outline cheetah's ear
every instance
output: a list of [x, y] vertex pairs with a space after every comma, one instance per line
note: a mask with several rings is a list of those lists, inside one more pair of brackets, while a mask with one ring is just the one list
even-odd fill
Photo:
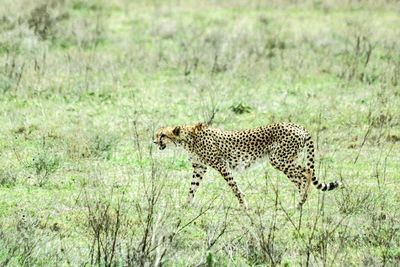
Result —
[[181, 126], [177, 126], [173, 129], [172, 133], [176, 136], [179, 136], [181, 128], [179, 127]]
[[196, 131], [200, 131], [208, 127], [207, 124], [203, 123], [199, 123], [195, 125], [195, 129]]

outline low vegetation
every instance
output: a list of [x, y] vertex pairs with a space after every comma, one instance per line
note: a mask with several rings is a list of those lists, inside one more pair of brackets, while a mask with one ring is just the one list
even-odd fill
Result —
[[[114, 1], [52, 0], [46, 1], [4, 0], [0, 12], [0, 226], [0, 266], [79, 266], [88, 265], [111, 266], [361, 266], [395, 266], [400, 264], [400, 94], [400, 5], [395, 1], [266, 1]], [[161, 126], [209, 121], [212, 116], [213, 126], [228, 129], [245, 129], [275, 122], [288, 121], [304, 125], [312, 134], [317, 144], [317, 175], [321, 181], [342, 180], [345, 189], [324, 193], [312, 190], [301, 212], [295, 208], [298, 196], [295, 188], [284, 175], [263, 162], [235, 176], [251, 207], [247, 211], [240, 209], [236, 199], [217, 172], [210, 169], [190, 208], [184, 205], [190, 184], [191, 169], [185, 153], [179, 149], [159, 151], [152, 143], [154, 131]]]

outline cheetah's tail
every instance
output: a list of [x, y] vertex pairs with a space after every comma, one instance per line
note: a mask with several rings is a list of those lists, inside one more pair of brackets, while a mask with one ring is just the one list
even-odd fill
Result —
[[328, 183], [323, 183], [318, 181], [315, 175], [314, 166], [314, 143], [312, 140], [310, 135], [308, 135], [305, 141], [305, 144], [307, 148], [307, 161], [306, 170], [308, 174], [311, 174], [311, 180], [314, 186], [318, 189], [324, 191], [329, 191], [342, 186], [341, 182], [339, 181], [332, 182]]

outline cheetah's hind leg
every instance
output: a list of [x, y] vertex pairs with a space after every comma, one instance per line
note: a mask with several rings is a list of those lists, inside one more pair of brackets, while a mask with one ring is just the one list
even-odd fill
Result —
[[298, 203], [297, 208], [301, 208], [303, 204], [304, 204], [306, 200], [308, 195], [308, 191], [310, 187], [311, 180], [311, 176], [307, 176], [305, 168], [295, 163], [295, 159], [288, 160], [283, 157], [278, 157], [274, 155], [271, 155], [270, 158], [272, 166], [281, 171], [286, 175], [291, 182], [295, 184], [297, 188], [300, 195], [300, 199]]
[[298, 208], [299, 210], [306, 201], [309, 193], [311, 189], [312, 175], [312, 170], [304, 170], [306, 169], [298, 165], [297, 169], [301, 169], [301, 179], [300, 177], [301, 183], [299, 190], [300, 196], [301, 198], [298, 204]]

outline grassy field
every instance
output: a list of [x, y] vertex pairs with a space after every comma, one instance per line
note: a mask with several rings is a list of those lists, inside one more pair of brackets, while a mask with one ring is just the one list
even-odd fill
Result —
[[[261, 1], [116, 1], [51, 0], [47, 1], [1, 0], [0, 16], [0, 266], [277, 266], [400, 266], [400, 5], [395, 1], [270, 1], [268, 5]], [[297, 191], [287, 178], [264, 161], [243, 172], [237, 173], [236, 178], [249, 204], [249, 211], [242, 210], [225, 182], [216, 171], [210, 170], [198, 191], [193, 206], [184, 207], [191, 180], [191, 167], [183, 150], [176, 148], [159, 151], [152, 143], [154, 131], [160, 126], [189, 124], [207, 120], [214, 111], [215, 115], [213, 126], [225, 129], [244, 129], [276, 122], [293, 122], [306, 126], [317, 143], [317, 177], [323, 181], [341, 180], [346, 188], [325, 193], [313, 189], [302, 211], [296, 209]]]

